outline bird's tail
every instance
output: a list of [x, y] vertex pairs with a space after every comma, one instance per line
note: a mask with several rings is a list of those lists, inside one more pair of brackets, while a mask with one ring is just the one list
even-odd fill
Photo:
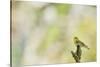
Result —
[[89, 47], [85, 45], [84, 47], [88, 49], [89, 51], [90, 48]]

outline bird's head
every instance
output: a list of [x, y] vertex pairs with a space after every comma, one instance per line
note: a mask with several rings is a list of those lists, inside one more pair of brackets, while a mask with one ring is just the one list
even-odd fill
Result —
[[79, 40], [78, 37], [74, 37], [74, 40], [75, 42]]

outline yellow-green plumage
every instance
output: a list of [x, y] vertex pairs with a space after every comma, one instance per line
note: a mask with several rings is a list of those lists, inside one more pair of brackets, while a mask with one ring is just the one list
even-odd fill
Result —
[[74, 37], [74, 42], [76, 46], [79, 45], [81, 46], [79, 47], [84, 47], [88, 49], [89, 49], [87, 45], [86, 45], [76, 37]]

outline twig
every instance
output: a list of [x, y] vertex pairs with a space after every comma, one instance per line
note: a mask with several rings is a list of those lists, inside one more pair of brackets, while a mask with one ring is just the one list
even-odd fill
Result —
[[77, 48], [76, 52], [71, 51], [71, 53], [73, 57], [77, 63], [80, 63], [81, 56], [82, 52], [81, 47], [78, 45], [77, 44]]

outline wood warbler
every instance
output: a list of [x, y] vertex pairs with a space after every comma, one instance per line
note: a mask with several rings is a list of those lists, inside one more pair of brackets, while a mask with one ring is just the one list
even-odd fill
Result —
[[88, 49], [89, 49], [87, 45], [86, 45], [81, 41], [77, 38], [79, 37], [74, 37], [74, 42], [76, 46], [79, 45], [81, 46], [79, 47], [84, 47]]

